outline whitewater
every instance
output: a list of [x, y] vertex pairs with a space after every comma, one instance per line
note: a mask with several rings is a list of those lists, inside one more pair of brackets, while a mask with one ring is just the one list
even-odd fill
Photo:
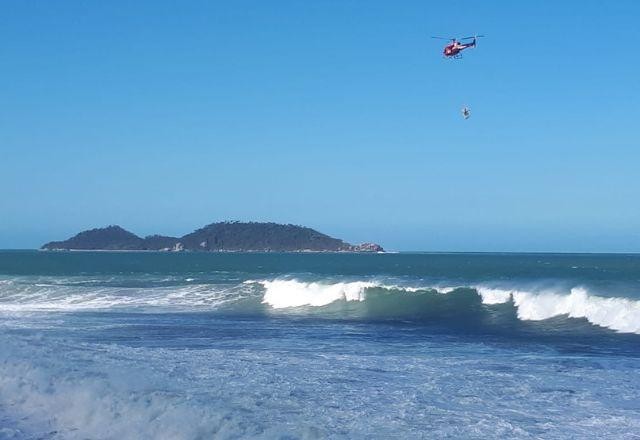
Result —
[[472, 254], [254, 254], [72, 253], [0, 251], [0, 438], [50, 439], [347, 438], [632, 438], [640, 434], [640, 255]]

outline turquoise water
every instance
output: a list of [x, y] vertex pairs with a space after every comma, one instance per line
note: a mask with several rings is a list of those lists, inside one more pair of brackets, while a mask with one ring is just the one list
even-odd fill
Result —
[[4, 251], [0, 255], [0, 438], [33, 439], [327, 438], [640, 438], [640, 255], [446, 254], [277, 254], [58, 253]]

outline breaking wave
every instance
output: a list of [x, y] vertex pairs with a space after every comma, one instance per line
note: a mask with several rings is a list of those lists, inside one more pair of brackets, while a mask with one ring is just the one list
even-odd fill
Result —
[[[487, 306], [510, 303], [515, 307], [517, 318], [523, 321], [539, 321], [561, 316], [586, 319], [591, 324], [624, 333], [633, 333], [640, 334], [640, 301], [623, 298], [607, 298], [589, 294], [586, 289], [579, 287], [570, 288], [569, 293], [539, 292], [500, 289], [481, 286], [451, 287], [436, 286], [408, 287], [361, 281], [324, 284], [316, 282], [303, 282], [295, 280], [275, 280], [259, 282], [265, 287], [263, 302], [275, 309], [294, 308], [303, 306], [318, 307], [327, 306], [336, 302], [358, 302], [384, 305], [386, 314], [393, 314], [394, 310], [398, 312], [410, 312], [409, 316], [427, 313], [431, 311], [412, 307], [433, 307], [442, 306], [445, 297], [457, 297], [463, 301], [449, 301], [463, 307], [472, 308], [474, 300], [467, 295], [471, 292], [478, 297], [482, 305]], [[463, 302], [465, 295], [469, 301]]]
[[286, 313], [338, 316], [342, 318], [372, 318], [410, 320], [433, 320], [451, 318], [467, 319], [493, 310], [493, 317], [499, 312], [521, 321], [541, 321], [559, 317], [583, 319], [593, 325], [624, 333], [640, 334], [640, 301], [628, 298], [598, 296], [581, 287], [546, 289], [508, 289], [487, 285], [424, 285], [373, 279], [357, 280], [330, 279], [307, 281], [296, 278], [276, 278], [264, 280], [251, 280], [226, 284], [202, 284], [192, 283], [170, 286], [130, 287], [92, 282], [28, 282], [24, 280], [3, 280], [0, 284], [0, 313], [44, 312], [93, 310], [176, 311], [219, 311], [243, 313]]
[[276, 309], [306, 306], [325, 306], [339, 300], [348, 301], [365, 301], [365, 293], [368, 288], [376, 287], [376, 284], [372, 282], [340, 282], [332, 284], [323, 284], [316, 282], [302, 282], [295, 280], [274, 280], [272, 281], [263, 281], [259, 283], [265, 288], [263, 302]]

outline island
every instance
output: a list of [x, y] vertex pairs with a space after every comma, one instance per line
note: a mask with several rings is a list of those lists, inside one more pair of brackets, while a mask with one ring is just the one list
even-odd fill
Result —
[[41, 250], [100, 250], [123, 251], [174, 251], [233, 252], [385, 252], [380, 245], [373, 243], [365, 243], [353, 245], [342, 240], [334, 238], [310, 228], [296, 225], [271, 223], [228, 221], [213, 223], [181, 237], [174, 237], [159, 235], [152, 235], [143, 238], [116, 225], [83, 231], [65, 241], [53, 241], [43, 245]]

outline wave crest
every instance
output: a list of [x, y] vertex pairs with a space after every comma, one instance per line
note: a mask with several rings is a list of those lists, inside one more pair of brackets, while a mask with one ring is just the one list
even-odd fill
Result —
[[272, 281], [262, 281], [258, 283], [264, 287], [265, 291], [262, 302], [276, 309], [306, 306], [318, 307], [327, 305], [339, 300], [348, 301], [365, 301], [365, 289], [377, 286], [372, 282], [342, 282], [330, 284], [323, 284], [316, 282], [303, 282], [295, 280], [274, 280]]
[[[442, 304], [436, 304], [438, 297], [472, 291], [479, 297], [481, 304], [488, 306], [510, 303], [515, 307], [517, 319], [524, 321], [539, 321], [561, 316], [585, 319], [591, 324], [623, 333], [633, 333], [640, 334], [640, 301], [617, 297], [609, 298], [589, 294], [586, 289], [579, 287], [572, 288], [569, 293], [547, 292], [534, 292], [519, 290], [512, 290], [481, 286], [451, 287], [434, 286], [412, 287], [385, 284], [369, 281], [323, 283], [317, 282], [305, 282], [294, 280], [283, 280], [259, 281], [265, 290], [262, 302], [275, 309], [282, 309], [300, 307], [324, 307], [339, 301], [362, 303], [369, 310], [383, 302], [386, 308], [385, 315], [392, 314], [392, 310], [401, 311], [415, 315], [431, 315], [429, 310], [416, 310], [416, 307], [429, 308], [442, 312]], [[459, 313], [464, 314], [472, 304], [468, 302], [460, 301], [447, 304], [453, 307], [460, 307]], [[425, 295], [429, 297], [418, 301], [417, 299]]]
[[584, 288], [573, 288], [568, 295], [552, 293], [533, 294], [525, 292], [515, 292], [511, 295], [516, 308], [518, 318], [522, 320], [543, 320], [558, 316], [566, 315], [571, 318], [583, 318], [595, 325], [608, 328], [619, 332], [640, 334], [640, 301], [635, 301], [623, 298], [607, 298], [590, 295]]
[[[411, 284], [399, 279], [357, 280], [332, 279], [308, 281], [292, 278], [238, 281], [228, 284], [193, 284], [153, 287], [127, 287], [81, 282], [47, 283], [24, 280], [0, 280], [0, 312], [5, 313], [73, 311], [114, 309], [195, 311], [222, 310], [234, 313], [267, 313], [270, 309], [286, 313], [290, 309], [298, 309], [295, 313], [336, 314], [348, 318], [418, 319], [423, 320], [472, 319], [474, 314], [501, 313], [510, 319], [525, 321], [540, 321], [562, 316], [587, 320], [591, 324], [619, 332], [640, 334], [640, 301], [628, 298], [593, 295], [583, 287], [538, 291], [534, 288], [511, 289], [489, 285], [470, 285], [464, 286]], [[495, 308], [502, 305], [508, 308]]]

